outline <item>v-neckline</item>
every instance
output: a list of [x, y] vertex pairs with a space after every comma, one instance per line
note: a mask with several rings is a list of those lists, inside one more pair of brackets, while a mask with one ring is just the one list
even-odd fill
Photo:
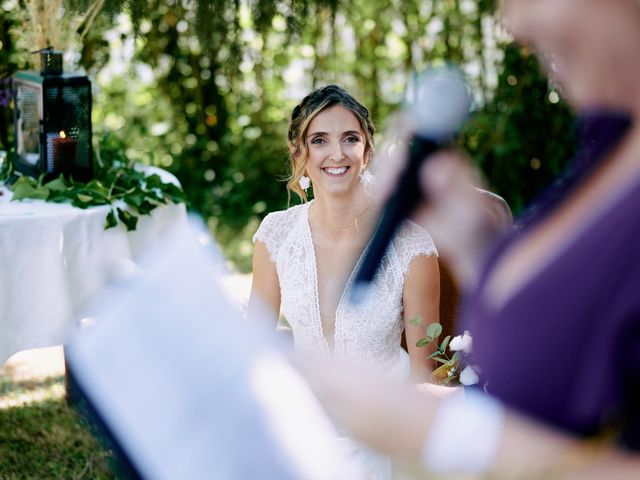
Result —
[[338, 302], [334, 316], [333, 341], [333, 348], [330, 348], [323, 326], [322, 317], [320, 311], [319, 288], [319, 284], [317, 264], [317, 257], [311, 229], [310, 218], [310, 210], [313, 200], [307, 203], [305, 219], [306, 231], [307, 238], [310, 246], [313, 278], [313, 289], [316, 325], [322, 340], [322, 344], [328, 354], [335, 355], [339, 330], [339, 315], [343, 308], [346, 294], [349, 290], [352, 284], [355, 273], [359, 268], [364, 256], [365, 252], [369, 246], [370, 239], [366, 244], [360, 253], [356, 262], [348, 278]]

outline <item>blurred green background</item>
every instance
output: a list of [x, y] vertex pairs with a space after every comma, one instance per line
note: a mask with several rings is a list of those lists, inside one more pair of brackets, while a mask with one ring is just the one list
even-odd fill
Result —
[[[126, 0], [44, 1], [0, 0], [0, 79], [6, 79], [16, 70], [32, 68], [36, 57], [29, 52], [48, 45], [67, 50], [67, 63], [87, 73], [94, 85], [94, 138], [109, 131], [131, 159], [163, 167], [178, 176], [187, 194], [191, 208], [201, 214], [238, 270], [251, 270], [251, 237], [265, 213], [288, 207], [284, 180], [287, 175], [286, 131], [288, 114], [310, 89], [328, 83], [340, 83], [368, 106], [379, 129], [384, 132], [385, 120], [401, 104], [406, 83], [428, 65], [452, 62], [463, 67], [474, 89], [476, 110], [458, 140], [485, 172], [494, 191], [505, 197], [516, 214], [563, 168], [575, 146], [572, 115], [527, 49], [514, 45], [498, 22], [492, 0], [270, 0]], [[11, 111], [6, 96], [7, 82], [0, 83], [0, 149], [9, 149], [12, 141]]]

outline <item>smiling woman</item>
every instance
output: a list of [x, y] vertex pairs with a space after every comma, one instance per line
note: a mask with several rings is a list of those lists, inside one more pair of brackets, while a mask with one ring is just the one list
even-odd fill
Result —
[[[305, 203], [266, 216], [254, 237], [253, 283], [249, 306], [250, 316], [257, 311], [260, 303], [265, 303], [276, 317], [281, 313], [292, 328], [295, 349], [303, 352], [343, 358], [378, 368], [399, 378], [426, 381], [430, 376], [429, 351], [415, 347], [423, 332], [409, 321], [418, 316], [428, 323], [438, 321], [440, 288], [436, 249], [430, 237], [420, 226], [408, 221], [402, 226], [382, 262], [383, 266], [366, 301], [356, 306], [347, 302], [353, 271], [360, 261], [375, 223], [374, 200], [366, 188], [369, 162], [372, 156], [374, 128], [367, 109], [341, 87], [330, 85], [312, 92], [292, 111], [288, 139], [292, 171], [287, 187], [300, 196]], [[389, 478], [389, 464], [377, 457], [366, 455], [365, 463], [375, 478]], [[400, 347], [403, 328], [406, 332], [409, 355]], [[314, 201], [307, 202], [306, 191], [313, 188]], [[356, 456], [362, 456], [364, 451], [356, 448]]]
[[[312, 92], [293, 110], [290, 121], [288, 136], [288, 144], [291, 157], [292, 174], [287, 185], [289, 191], [298, 194], [305, 202], [307, 198], [306, 192], [309, 180], [300, 180], [307, 176], [307, 165], [313, 153], [315, 158], [321, 155], [323, 146], [325, 155], [331, 140], [337, 140], [336, 145], [352, 145], [359, 150], [350, 156], [361, 157], [362, 163], [361, 169], [365, 169], [373, 153], [373, 137], [375, 130], [367, 109], [343, 89], [336, 85], [328, 85]], [[339, 152], [337, 156], [338, 163], [341, 157]], [[331, 132], [334, 138], [328, 138]], [[328, 154], [336, 155], [335, 151]], [[315, 187], [313, 192], [317, 194]]]
[[364, 135], [357, 119], [352, 112], [338, 104], [328, 108], [319, 114], [310, 122], [307, 135], [308, 151], [306, 170], [311, 182], [314, 186], [314, 192], [316, 196], [322, 191], [331, 194], [339, 195], [350, 193], [359, 181], [360, 175], [367, 165], [367, 160], [365, 156], [366, 147], [363, 139]]

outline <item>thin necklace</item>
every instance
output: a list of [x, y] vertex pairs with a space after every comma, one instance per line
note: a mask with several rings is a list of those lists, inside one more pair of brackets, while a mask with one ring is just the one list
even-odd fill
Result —
[[342, 225], [337, 225], [326, 222], [320, 218], [321, 223], [326, 226], [332, 228], [339, 228], [341, 229], [346, 228], [350, 228], [355, 226], [356, 231], [359, 231], [359, 220], [364, 217], [368, 217], [371, 212], [371, 207], [368, 207], [364, 212], [355, 217], [353, 223]]

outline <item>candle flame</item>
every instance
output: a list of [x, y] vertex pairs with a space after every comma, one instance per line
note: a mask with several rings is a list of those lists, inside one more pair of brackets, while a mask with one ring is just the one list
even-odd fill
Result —
[[62, 139], [66, 138], [66, 135], [64, 131], [60, 131], [59, 134], [60, 138], [64, 138]]

